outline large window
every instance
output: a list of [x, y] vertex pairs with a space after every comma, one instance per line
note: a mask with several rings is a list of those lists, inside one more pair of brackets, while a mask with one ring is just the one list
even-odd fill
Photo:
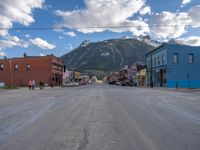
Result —
[[154, 66], [158, 65], [157, 64], [156, 58], [154, 58]]
[[31, 67], [31, 65], [29, 64], [27, 64], [26, 69], [28, 71], [30, 71]]
[[147, 61], [148, 65], [148, 68], [151, 68], [151, 61], [149, 60]]
[[194, 62], [194, 54], [192, 53], [190, 53], [188, 58], [188, 62], [189, 64], [193, 64]]
[[161, 60], [159, 56], [158, 58], [158, 65], [162, 64], [161, 63]]
[[4, 69], [4, 65], [2, 64], [0, 64], [0, 70], [3, 70]]
[[162, 65], [166, 64], [165, 63], [165, 57], [166, 56], [162, 55]]
[[179, 54], [178, 53], [174, 53], [173, 56], [173, 64], [178, 64], [179, 62]]

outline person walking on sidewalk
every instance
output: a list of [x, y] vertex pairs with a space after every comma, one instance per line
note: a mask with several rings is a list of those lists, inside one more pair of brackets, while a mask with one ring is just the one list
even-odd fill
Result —
[[32, 86], [32, 81], [30, 79], [28, 83], [29, 90], [31, 90]]
[[44, 88], [44, 83], [40, 81], [39, 83], [40, 89], [41, 90], [45, 89]]
[[32, 83], [32, 90], [35, 90], [35, 84], [36, 86], [35, 81], [36, 80], [33, 80]]

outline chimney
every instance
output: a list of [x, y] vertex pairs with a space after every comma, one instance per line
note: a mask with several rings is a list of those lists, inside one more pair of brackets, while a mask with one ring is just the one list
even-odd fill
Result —
[[25, 57], [27, 57], [27, 53], [25, 51], [23, 55]]

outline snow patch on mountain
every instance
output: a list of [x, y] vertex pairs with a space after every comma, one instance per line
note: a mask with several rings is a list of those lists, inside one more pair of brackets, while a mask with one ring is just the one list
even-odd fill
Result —
[[89, 41], [91, 40], [87, 40], [83, 41], [80, 45], [80, 47], [85, 47], [92, 42]]
[[140, 36], [136, 38], [138, 40], [150, 45], [156, 47], [160, 46], [160, 45], [163, 43], [156, 40], [151, 39], [151, 37], [147, 35], [148, 36]]
[[105, 56], [106, 57], [110, 56], [110, 53], [108, 52], [104, 52], [106, 53], [101, 53], [101, 56]]

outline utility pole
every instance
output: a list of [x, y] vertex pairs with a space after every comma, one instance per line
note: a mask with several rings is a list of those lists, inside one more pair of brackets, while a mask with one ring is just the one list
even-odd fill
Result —
[[150, 60], [150, 87], [153, 88], [153, 64], [152, 55], [151, 53]]
[[12, 87], [12, 59], [10, 59], [9, 64], [10, 68], [9, 66], [10, 79], [10, 87]]

